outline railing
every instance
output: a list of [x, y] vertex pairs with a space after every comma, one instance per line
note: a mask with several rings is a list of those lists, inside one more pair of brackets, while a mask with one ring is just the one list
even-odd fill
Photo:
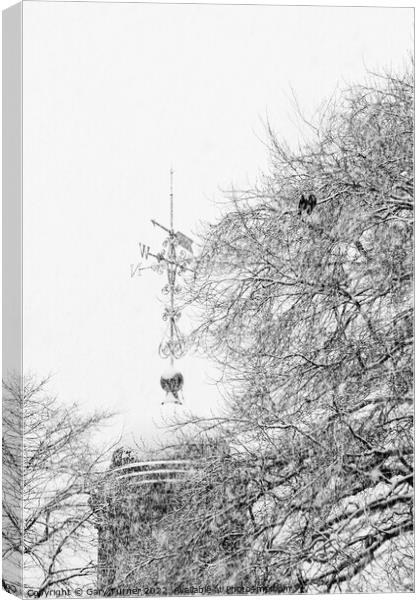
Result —
[[121, 466], [115, 467], [109, 471], [110, 478], [116, 481], [127, 481], [128, 485], [132, 486], [162, 483], [169, 483], [173, 484], [185, 482], [195, 469], [195, 461], [189, 460], [173, 460], [164, 460], [140, 462], [131, 462]]

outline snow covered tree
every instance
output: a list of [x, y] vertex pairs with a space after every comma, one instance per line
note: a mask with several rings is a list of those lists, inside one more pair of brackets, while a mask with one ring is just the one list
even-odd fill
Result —
[[[37, 381], [33, 376], [4, 383], [3, 414], [3, 470], [5, 481], [3, 500], [3, 557], [6, 567], [3, 584], [7, 590], [24, 594], [30, 589], [39, 596], [55, 590], [71, 589], [72, 585], [96, 581], [96, 534], [92, 521], [93, 512], [88, 502], [91, 479], [101, 467], [103, 453], [93, 445], [92, 437], [98, 429], [106, 423], [110, 415], [104, 412], [82, 415], [76, 405], [65, 407], [59, 404], [57, 399], [48, 395], [46, 389], [48, 380]], [[21, 589], [22, 561], [25, 572], [25, 589]]]
[[[210, 419], [190, 418], [173, 426], [186, 433], [177, 446], [166, 449], [169, 454], [195, 463], [187, 478], [169, 487], [142, 491], [150, 501], [154, 519], [145, 516], [137, 548], [127, 547], [127, 558], [119, 562], [114, 584], [133, 587], [145, 584], [159, 594], [234, 592], [312, 593], [346, 591], [404, 591], [413, 590], [413, 283], [413, 81], [411, 73], [374, 79], [369, 86], [352, 87], [337, 103], [327, 106], [309, 141], [294, 152], [269, 129], [272, 169], [254, 190], [232, 192], [228, 209], [217, 223], [208, 225], [202, 235], [200, 255], [188, 294], [198, 313], [198, 324], [193, 336], [197, 348], [219, 363], [226, 401], [225, 413]], [[155, 502], [164, 502], [164, 510], [155, 511]]]
[[[366, 591], [411, 591], [413, 584], [413, 389], [413, 79], [410, 71], [400, 76], [375, 77], [368, 85], [351, 87], [338, 101], [327, 106], [307, 142], [294, 152], [269, 128], [272, 170], [253, 190], [231, 192], [229, 209], [217, 223], [208, 226], [202, 237], [202, 248], [190, 294], [201, 313], [195, 335], [196, 345], [220, 365], [228, 401], [225, 415], [218, 420], [219, 431], [245, 464], [240, 492], [219, 510], [217, 494], [194, 523], [196, 557], [209, 541], [205, 524], [222, 510], [227, 521], [240, 510], [240, 540], [225, 558], [225, 565], [239, 557], [241, 567], [224, 573], [225, 582], [261, 581], [285, 592]], [[299, 199], [314, 194], [318, 202], [312, 211], [299, 211]], [[218, 472], [227, 490], [234, 471], [224, 471], [220, 462]], [[216, 553], [205, 565], [211, 571], [221, 557]], [[201, 428], [215, 427], [215, 422], [201, 421]], [[201, 488], [203, 502], [211, 497]]]

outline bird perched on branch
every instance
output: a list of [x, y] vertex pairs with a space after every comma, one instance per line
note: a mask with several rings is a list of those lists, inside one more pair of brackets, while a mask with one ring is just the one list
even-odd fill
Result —
[[310, 215], [315, 207], [317, 202], [316, 196], [312, 193], [310, 193], [308, 198], [303, 194], [301, 195], [298, 206], [298, 214], [301, 215], [302, 211], [306, 211], [307, 214]]

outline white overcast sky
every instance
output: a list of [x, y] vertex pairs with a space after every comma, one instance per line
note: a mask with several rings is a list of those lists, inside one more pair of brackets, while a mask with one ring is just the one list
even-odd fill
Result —
[[[309, 118], [320, 103], [341, 88], [364, 79], [366, 72], [398, 67], [407, 62], [413, 45], [413, 10], [400, 8], [359, 8], [79, 3], [24, 2], [24, 368], [39, 375], [54, 373], [51, 389], [65, 402], [77, 401], [85, 408], [108, 408], [120, 411], [110, 435], [122, 432], [126, 439], [153, 438], [161, 421], [162, 392], [158, 381], [166, 365], [156, 354], [163, 326], [162, 309], [157, 300], [165, 279], [150, 271], [140, 278], [130, 279], [130, 264], [137, 261], [139, 240], [157, 250], [163, 237], [151, 226], [150, 218], [168, 223], [169, 166], [175, 168], [175, 227], [191, 235], [200, 221], [213, 218], [216, 213], [213, 200], [222, 199], [221, 189], [248, 186], [267, 166], [264, 125], [267, 115], [282, 136], [293, 141], [297, 139], [297, 119], [293, 112], [292, 89]], [[179, 363], [185, 376], [185, 409], [204, 414], [218, 407], [218, 390], [211, 382], [214, 374], [208, 362], [190, 356]]]

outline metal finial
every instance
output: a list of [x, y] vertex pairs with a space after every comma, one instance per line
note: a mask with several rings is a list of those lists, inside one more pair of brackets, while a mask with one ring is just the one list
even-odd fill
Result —
[[167, 392], [167, 401], [180, 403], [178, 396], [181, 392], [183, 381], [183, 375], [174, 368], [174, 360], [182, 357], [187, 352], [187, 340], [180, 330], [177, 323], [181, 315], [181, 307], [177, 305], [176, 296], [183, 289], [178, 283], [178, 277], [188, 271], [192, 271], [193, 250], [191, 238], [179, 231], [175, 232], [174, 227], [174, 198], [173, 181], [174, 171], [171, 165], [170, 172], [170, 224], [169, 228], [152, 219], [152, 223], [164, 231], [167, 236], [163, 243], [162, 251], [156, 254], [150, 251], [150, 247], [140, 243], [141, 257], [147, 260], [150, 256], [156, 259], [156, 263], [150, 267], [142, 267], [140, 263], [131, 266], [131, 276], [150, 268], [162, 274], [166, 272], [167, 282], [161, 292], [170, 297], [165, 304], [163, 319], [168, 322], [168, 327], [159, 346], [159, 353], [162, 358], [169, 359], [170, 363], [170, 375], [162, 376], [161, 384]]

